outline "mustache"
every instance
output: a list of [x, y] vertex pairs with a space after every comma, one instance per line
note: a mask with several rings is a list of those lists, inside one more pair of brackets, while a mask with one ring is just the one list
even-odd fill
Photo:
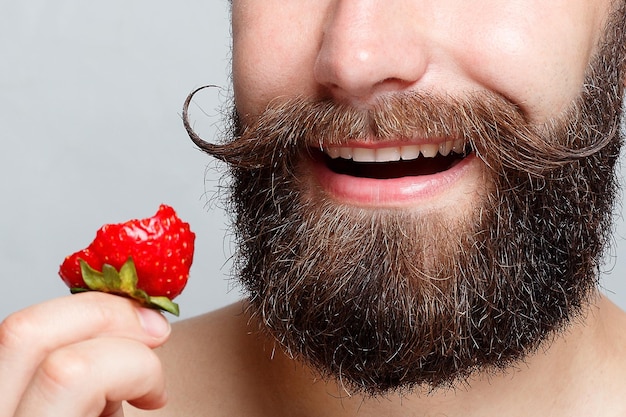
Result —
[[540, 177], [551, 171], [599, 152], [619, 133], [619, 123], [615, 119], [603, 126], [581, 129], [581, 119], [587, 117], [589, 109], [584, 109], [584, 103], [594, 101], [583, 98], [594, 89], [585, 90], [579, 99], [560, 117], [538, 125], [529, 122], [521, 108], [501, 96], [491, 92], [481, 92], [462, 97], [443, 97], [419, 92], [401, 93], [381, 98], [368, 108], [362, 109], [328, 99], [316, 100], [300, 97], [273, 100], [260, 115], [246, 118], [245, 124], [237, 111], [233, 112], [234, 135], [218, 144], [204, 140], [194, 131], [189, 120], [189, 107], [194, 96], [203, 89], [214, 87], [209, 85], [192, 90], [184, 102], [182, 118], [187, 133], [198, 148], [236, 169], [251, 170], [289, 168], [295, 159], [307, 154], [313, 148], [324, 149], [331, 146], [340, 146], [357, 141], [380, 142], [425, 141], [444, 138], [462, 139], [488, 167], [496, 171], [507, 168]]

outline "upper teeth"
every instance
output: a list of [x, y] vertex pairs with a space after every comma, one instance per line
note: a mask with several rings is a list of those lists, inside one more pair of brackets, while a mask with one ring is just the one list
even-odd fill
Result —
[[453, 141], [448, 141], [437, 144], [428, 143], [426, 144], [414, 144], [390, 147], [378, 148], [374, 149], [361, 147], [331, 147], [323, 150], [325, 153], [334, 159], [338, 158], [351, 159], [356, 162], [390, 162], [404, 160], [412, 160], [416, 159], [421, 155], [427, 158], [433, 158], [439, 154], [445, 156], [449, 155], [450, 152], [461, 153], [464, 151], [465, 145], [463, 140], [457, 140]]

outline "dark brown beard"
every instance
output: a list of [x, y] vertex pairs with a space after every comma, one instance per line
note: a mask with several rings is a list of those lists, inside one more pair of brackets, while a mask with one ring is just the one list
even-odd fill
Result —
[[[250, 296], [250, 313], [259, 320], [261, 330], [275, 338], [288, 353], [309, 363], [324, 376], [335, 378], [356, 391], [375, 394], [427, 385], [436, 389], [476, 373], [506, 368], [530, 354], [582, 312], [596, 288], [598, 271], [611, 227], [611, 215], [617, 187], [614, 170], [622, 142], [618, 134], [622, 91], [624, 50], [624, 12], [619, 12], [608, 27], [602, 49], [590, 67], [582, 94], [564, 115], [541, 126], [531, 125], [517, 107], [498, 95], [486, 94], [459, 99], [408, 94], [381, 101], [367, 112], [324, 101], [300, 99], [271, 104], [262, 115], [247, 118], [244, 126], [235, 115], [234, 139], [222, 144], [210, 144], [198, 138], [185, 121], [192, 138], [203, 150], [229, 163], [233, 179], [230, 199], [238, 241], [237, 274]], [[301, 163], [318, 148], [360, 137], [376, 137], [383, 140], [412, 137], [463, 137], [486, 166], [485, 193], [468, 213], [418, 215], [407, 211], [358, 208], [339, 204], [314, 187]]]

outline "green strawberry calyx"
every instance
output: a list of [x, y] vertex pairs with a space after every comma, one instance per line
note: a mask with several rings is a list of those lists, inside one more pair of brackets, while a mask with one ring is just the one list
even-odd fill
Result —
[[130, 256], [127, 261], [123, 264], [119, 271], [109, 264], [104, 264], [101, 272], [94, 269], [83, 260], [79, 259], [82, 277], [87, 287], [88, 288], [77, 287], [71, 288], [71, 293], [77, 293], [89, 291], [99, 291], [123, 296], [131, 298], [137, 301], [142, 305], [146, 307], [163, 310], [175, 315], [179, 317], [179, 307], [177, 303], [164, 296], [151, 297], [144, 290], [137, 288], [138, 278], [134, 262]]

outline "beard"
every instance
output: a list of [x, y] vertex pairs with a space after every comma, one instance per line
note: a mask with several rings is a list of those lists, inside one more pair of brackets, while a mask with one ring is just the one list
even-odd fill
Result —
[[[617, 189], [615, 169], [621, 146], [619, 131], [624, 57], [624, 11], [618, 11], [609, 24], [599, 52], [590, 65], [581, 94], [561, 116], [540, 125], [530, 123], [520, 108], [499, 95], [487, 92], [459, 98], [408, 93], [382, 99], [369, 109], [356, 109], [327, 100], [296, 99], [270, 103], [266, 111], [243, 122], [234, 111], [232, 137], [219, 144], [205, 142], [194, 133], [187, 120], [187, 100], [183, 117], [191, 138], [202, 150], [228, 163], [231, 172], [229, 202], [239, 248], [235, 260], [236, 274], [249, 295], [248, 312], [260, 323], [260, 330], [275, 339], [288, 354], [312, 366], [322, 377], [337, 379], [349, 389], [371, 395], [426, 386], [433, 389], [452, 385], [477, 373], [505, 370], [536, 351], [583, 313], [594, 295], [603, 253], [610, 237], [612, 211]], [[484, 164], [484, 185], [465, 213], [364, 208], [339, 203], [327, 195], [311, 178], [306, 161], [324, 156], [317, 150], [367, 137], [382, 141], [410, 137], [464, 139], [467, 153], [474, 153]]]

